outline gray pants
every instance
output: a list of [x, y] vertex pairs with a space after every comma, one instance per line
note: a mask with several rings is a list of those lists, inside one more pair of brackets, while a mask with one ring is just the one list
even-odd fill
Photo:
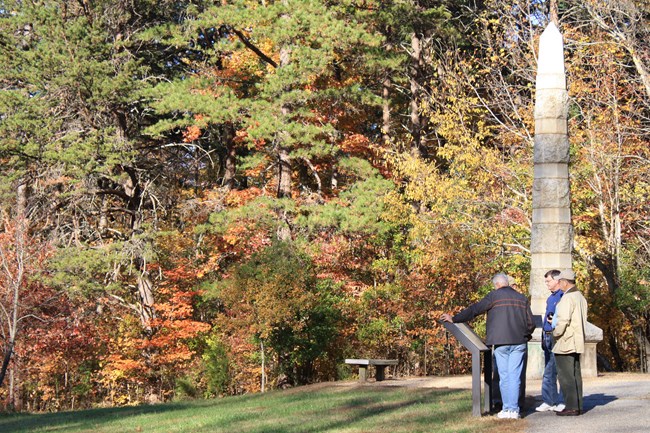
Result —
[[580, 362], [580, 354], [574, 353], [570, 354], [555, 354], [555, 358], [557, 367], [558, 378], [562, 394], [563, 394], [567, 410], [583, 410], [583, 386]]

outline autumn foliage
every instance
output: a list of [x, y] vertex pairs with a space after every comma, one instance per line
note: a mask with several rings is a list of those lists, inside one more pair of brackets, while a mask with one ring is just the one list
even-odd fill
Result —
[[[490, 277], [497, 271], [516, 277], [525, 291], [530, 273], [536, 46], [550, 15], [548, 1], [420, 2], [370, 1], [71, 2], [52, 0], [37, 4], [6, 0], [0, 10], [0, 191], [3, 224], [0, 230], [0, 328], [7, 373], [0, 392], [5, 409], [47, 411], [233, 395], [352, 377], [356, 373], [342, 362], [347, 357], [398, 358], [395, 376], [467, 373], [470, 355], [447, 335], [437, 318], [478, 300], [490, 290]], [[566, 38], [571, 158], [571, 209], [575, 235], [574, 267], [590, 304], [590, 320], [606, 331], [599, 348], [601, 368], [649, 370], [650, 352], [650, 227], [649, 144], [650, 94], [648, 36], [648, 9], [640, 1], [602, 2], [559, 2], [559, 26]], [[481, 334], [485, 324], [478, 318], [471, 325]]]

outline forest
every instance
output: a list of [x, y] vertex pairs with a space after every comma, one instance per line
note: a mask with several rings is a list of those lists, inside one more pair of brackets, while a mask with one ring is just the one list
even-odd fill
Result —
[[345, 357], [398, 358], [400, 376], [466, 373], [471, 356], [451, 340], [437, 318], [477, 300], [491, 290], [490, 277], [499, 271], [515, 277], [526, 294], [529, 285], [535, 82], [539, 36], [552, 19], [564, 36], [569, 99], [571, 206], [574, 235], [573, 261], [579, 285], [589, 303], [589, 321], [603, 329], [604, 339], [598, 346], [599, 369], [650, 372], [650, 11], [646, 0], [191, 0], [0, 0], [0, 396], [2, 411], [52, 411], [234, 395], [351, 377], [354, 372], [342, 362]]

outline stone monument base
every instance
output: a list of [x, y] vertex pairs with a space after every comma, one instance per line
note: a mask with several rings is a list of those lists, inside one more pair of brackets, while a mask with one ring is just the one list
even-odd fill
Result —
[[[585, 352], [581, 356], [580, 362], [582, 375], [584, 377], [597, 377], [598, 373], [597, 368], [597, 351], [596, 347], [598, 342], [602, 341], [603, 337], [602, 330], [589, 322], [587, 322]], [[533, 334], [533, 338], [528, 343], [528, 355], [526, 375], [526, 379], [542, 379], [544, 370], [544, 353], [541, 344], [541, 328], [537, 328]]]

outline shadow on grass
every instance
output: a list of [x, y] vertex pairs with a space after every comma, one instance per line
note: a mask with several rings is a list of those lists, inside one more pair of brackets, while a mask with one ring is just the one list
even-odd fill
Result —
[[[288, 396], [282, 399], [282, 408], [278, 411], [269, 411], [262, 408], [244, 419], [238, 417], [213, 423], [201, 431], [222, 432], [271, 433], [319, 433], [343, 431], [403, 432], [408, 433], [423, 431], [445, 431], [444, 425], [471, 414], [471, 406], [466, 391], [459, 391], [424, 389], [401, 390], [381, 388], [367, 388], [363, 390], [349, 389], [345, 392], [331, 390], [311, 395], [307, 394]], [[449, 402], [440, 404], [443, 400]]]
[[77, 429], [93, 429], [105, 423], [120, 419], [147, 414], [153, 414], [171, 411], [183, 410], [187, 408], [185, 404], [174, 403], [156, 405], [90, 409], [86, 410], [27, 415], [21, 414], [0, 414], [0, 432], [6, 432], [61, 431], [72, 426]]
[[200, 433], [204, 432], [273, 433], [320, 433], [343, 431], [356, 432], [367, 431], [393, 433], [411, 433], [423, 431], [473, 431], [460, 428], [449, 429], [449, 426], [471, 415], [471, 399], [467, 391], [452, 390], [363, 387], [328, 387], [298, 389], [211, 400], [204, 400], [145, 406], [95, 409], [79, 411], [32, 415], [0, 415], [0, 432], [85, 432], [132, 431], [136, 425], [145, 432], [165, 432], [170, 431]]

